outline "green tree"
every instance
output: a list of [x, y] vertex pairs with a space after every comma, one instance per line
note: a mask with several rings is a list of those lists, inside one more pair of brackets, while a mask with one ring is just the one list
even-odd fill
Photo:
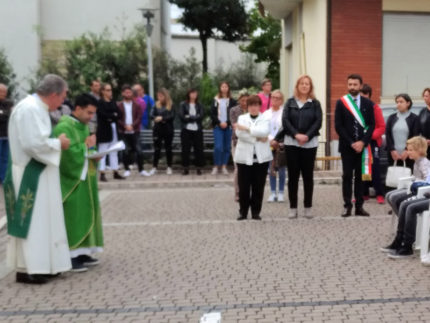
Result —
[[183, 25], [191, 30], [197, 30], [202, 45], [203, 55], [203, 72], [207, 73], [207, 41], [209, 38], [218, 37], [224, 40], [231, 42], [238, 40], [244, 39], [247, 33], [247, 16], [244, 5], [244, 0], [218, 0], [214, 1], [200, 0], [168, 0], [184, 10], [182, 16], [179, 20]]
[[267, 13], [261, 14], [258, 1], [256, 1], [254, 6], [251, 10], [249, 14], [248, 24], [249, 28], [249, 35], [250, 43], [245, 46], [241, 46], [241, 50], [245, 52], [251, 53], [256, 55], [255, 62], [268, 62], [268, 67], [266, 77], [272, 78], [272, 83], [275, 88], [279, 87], [279, 79], [280, 67], [279, 63], [281, 43], [281, 25], [279, 21], [271, 16]]
[[2, 50], [0, 47], [0, 83], [2, 83], [8, 86], [8, 96], [14, 98], [16, 94], [15, 91], [17, 85], [16, 80], [16, 76], [13, 70], [12, 66], [8, 60], [3, 48]]

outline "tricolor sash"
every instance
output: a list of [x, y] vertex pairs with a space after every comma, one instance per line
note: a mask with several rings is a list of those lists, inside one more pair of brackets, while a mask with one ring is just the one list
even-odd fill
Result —
[[[359, 124], [363, 127], [365, 131], [369, 128], [367, 126], [360, 110], [356, 103], [350, 94], [347, 94], [340, 99], [346, 108], [353, 116]], [[362, 181], [372, 181], [372, 170], [373, 158], [370, 145], [363, 148], [362, 157]]]
[[33, 209], [35, 203], [38, 184], [40, 175], [46, 166], [45, 164], [39, 162], [34, 159], [31, 159], [25, 168], [19, 189], [18, 198], [16, 198], [12, 175], [12, 163], [9, 156], [9, 160], [7, 172], [4, 183], [4, 190], [7, 219], [7, 224], [8, 234], [16, 237], [25, 239], [27, 237], [31, 221]]

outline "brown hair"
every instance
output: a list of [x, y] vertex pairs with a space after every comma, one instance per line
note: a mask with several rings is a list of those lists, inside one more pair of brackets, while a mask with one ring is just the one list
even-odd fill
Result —
[[262, 102], [259, 96], [257, 95], [252, 95], [247, 98], [247, 106], [254, 105], [260, 105], [261, 107], [262, 103]]
[[102, 83], [100, 89], [100, 93], [102, 98], [104, 99], [104, 97], [103, 93], [108, 85], [109, 86], [111, 87], [112, 90], [112, 88], [111, 84], [107, 83]]
[[157, 100], [156, 105], [157, 108], [162, 108], [160, 107], [165, 106], [169, 112], [172, 108], [172, 101], [169, 93], [167, 89], [163, 88], [162, 88], [158, 90], [157, 93], [161, 93], [164, 97], [165, 98], [164, 102], [161, 102]]
[[217, 96], [220, 98], [224, 97], [222, 96], [221, 87], [224, 84], [226, 84], [228, 87], [227, 97], [230, 98], [231, 98], [230, 86], [228, 82], [226, 81], [221, 81], [219, 85], [218, 92]]
[[263, 86], [267, 83], [272, 83], [271, 79], [267, 78], [264, 78], [261, 83], [261, 86]]
[[419, 152], [421, 156], [426, 156], [427, 154], [427, 142], [425, 138], [421, 136], [416, 136], [407, 140], [407, 146], [411, 146], [411, 148], [415, 151]]
[[310, 90], [308, 96], [308, 98], [315, 99], [314, 88], [312, 80], [309, 75], [305, 75], [307, 74], [300, 76], [297, 80], [294, 91], [294, 97], [298, 98], [299, 94], [298, 89], [299, 84], [302, 80], [306, 78], [309, 80], [310, 84]]
[[422, 93], [422, 96], [424, 96], [425, 92], [429, 92], [430, 95], [430, 87], [429, 89], [428, 87], [424, 89]]

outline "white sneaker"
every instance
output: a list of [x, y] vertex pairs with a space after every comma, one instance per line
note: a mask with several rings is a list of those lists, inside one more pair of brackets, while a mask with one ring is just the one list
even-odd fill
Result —
[[272, 192], [269, 197], [267, 201], [267, 202], [272, 203], [270, 202], [275, 202], [276, 200], [276, 193], [274, 193]]
[[426, 256], [425, 254], [422, 258], [421, 256], [421, 264], [425, 266], [430, 266], [430, 256], [428, 253]]
[[229, 173], [226, 167], [222, 167], [222, 174], [224, 175], [228, 175]]
[[128, 170], [124, 171], [123, 176], [124, 177], [129, 177], [131, 173], [129, 172], [131, 171]]
[[290, 219], [294, 219], [298, 217], [298, 212], [297, 208], [295, 209], [290, 209], [288, 217]]
[[285, 201], [284, 196], [284, 194], [282, 193], [278, 193], [277, 200], [279, 202], [283, 203]]
[[166, 174], [168, 175], [172, 175], [172, 168], [171, 167], [167, 167]]
[[218, 173], [218, 167], [214, 167], [212, 170], [211, 175], [217, 175]]
[[150, 176], [154, 175], [155, 173], [156, 175], [157, 169], [156, 168], [152, 168], [149, 173]]
[[148, 177], [149, 176], [151, 176], [150, 173], [145, 170], [142, 170], [140, 173], [140, 175]]
[[312, 209], [313, 208], [304, 208], [304, 217], [308, 219], [312, 219], [313, 218]]

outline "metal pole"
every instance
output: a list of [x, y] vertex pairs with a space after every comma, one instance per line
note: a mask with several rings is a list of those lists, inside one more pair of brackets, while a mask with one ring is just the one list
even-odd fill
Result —
[[152, 54], [151, 36], [147, 35], [147, 49], [148, 67], [148, 74], [149, 90], [149, 94], [153, 99], [154, 97], [154, 90], [153, 73]]

